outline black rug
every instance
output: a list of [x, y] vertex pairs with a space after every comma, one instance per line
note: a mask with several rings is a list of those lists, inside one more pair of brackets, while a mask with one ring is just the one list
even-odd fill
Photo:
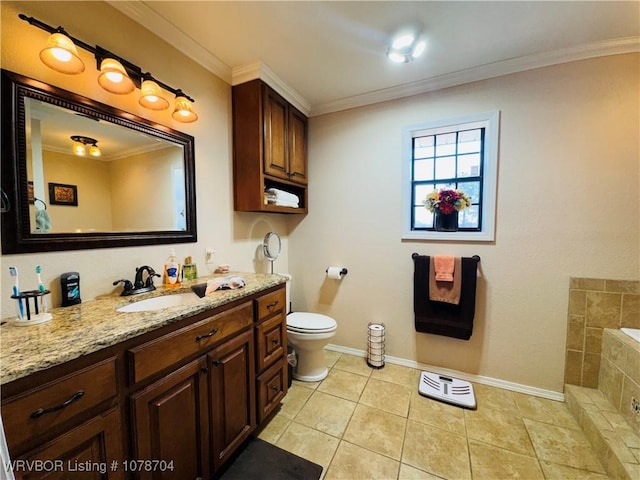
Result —
[[246, 444], [242, 451], [225, 470], [218, 480], [319, 480], [323, 467], [273, 445], [258, 438], [253, 437]]

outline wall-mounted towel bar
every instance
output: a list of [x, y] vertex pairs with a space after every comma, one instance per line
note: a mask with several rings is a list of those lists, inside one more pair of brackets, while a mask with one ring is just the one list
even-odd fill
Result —
[[[473, 255], [471, 258], [477, 262], [479, 263], [481, 259], [479, 255]], [[421, 255], [419, 254], [414, 252], [412, 255], [412, 259], [416, 260], [414, 259], [417, 257]]]

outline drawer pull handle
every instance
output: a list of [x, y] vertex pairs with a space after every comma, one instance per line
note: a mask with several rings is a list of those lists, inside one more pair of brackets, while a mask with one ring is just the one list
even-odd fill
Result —
[[279, 391], [279, 387], [274, 385], [273, 387], [272, 385], [272, 389], [274, 392], [278, 392]]
[[216, 359], [212, 360], [212, 364], [215, 366], [218, 366], [222, 363], [218, 360], [214, 360]]
[[272, 339], [272, 343], [275, 345], [277, 345], [279, 342], [279, 340], [277, 339]]
[[278, 305], [279, 301], [277, 300], [273, 302], [266, 305], [267, 309], [271, 311]]
[[30, 417], [35, 419], [40, 417], [45, 414], [52, 413], [61, 410], [65, 408], [82, 397], [85, 392], [81, 390], [72, 395], [68, 400], [57, 406], [49, 408], [43, 409], [41, 408], [31, 413]]
[[217, 327], [207, 334], [202, 335], [198, 335], [195, 340], [197, 342], [205, 338], [207, 338], [211, 337], [217, 333], [218, 332], [218, 328]]

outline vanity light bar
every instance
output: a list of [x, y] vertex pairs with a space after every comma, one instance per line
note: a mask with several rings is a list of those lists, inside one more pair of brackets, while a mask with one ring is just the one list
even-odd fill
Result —
[[[85, 65], [77, 55], [76, 45], [81, 48], [93, 54], [96, 59], [99, 76], [99, 84], [106, 90], [112, 93], [121, 94], [131, 93], [135, 88], [141, 88], [143, 95], [139, 103], [144, 107], [155, 110], [168, 108], [168, 102], [160, 95], [158, 90], [154, 90], [155, 95], [149, 95], [146, 88], [142, 89], [144, 81], [154, 82], [158, 86], [176, 96], [175, 109], [172, 117], [179, 122], [192, 122], [198, 119], [191, 105], [195, 100], [180, 89], [176, 89], [157, 79], [148, 72], [143, 72], [140, 67], [119, 56], [97, 45], [94, 47], [70, 35], [60, 26], [55, 28], [33, 17], [29, 17], [21, 13], [18, 17], [33, 26], [52, 34], [45, 49], [40, 53], [41, 60], [48, 66], [61, 73], [72, 74], [82, 73]], [[153, 104], [157, 100], [159, 104]]]

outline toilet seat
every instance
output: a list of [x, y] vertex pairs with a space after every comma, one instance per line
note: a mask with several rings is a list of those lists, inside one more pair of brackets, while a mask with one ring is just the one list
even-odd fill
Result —
[[295, 312], [287, 315], [287, 330], [292, 332], [312, 334], [326, 333], [331, 332], [336, 330], [337, 324], [334, 319], [325, 315], [306, 312]]

